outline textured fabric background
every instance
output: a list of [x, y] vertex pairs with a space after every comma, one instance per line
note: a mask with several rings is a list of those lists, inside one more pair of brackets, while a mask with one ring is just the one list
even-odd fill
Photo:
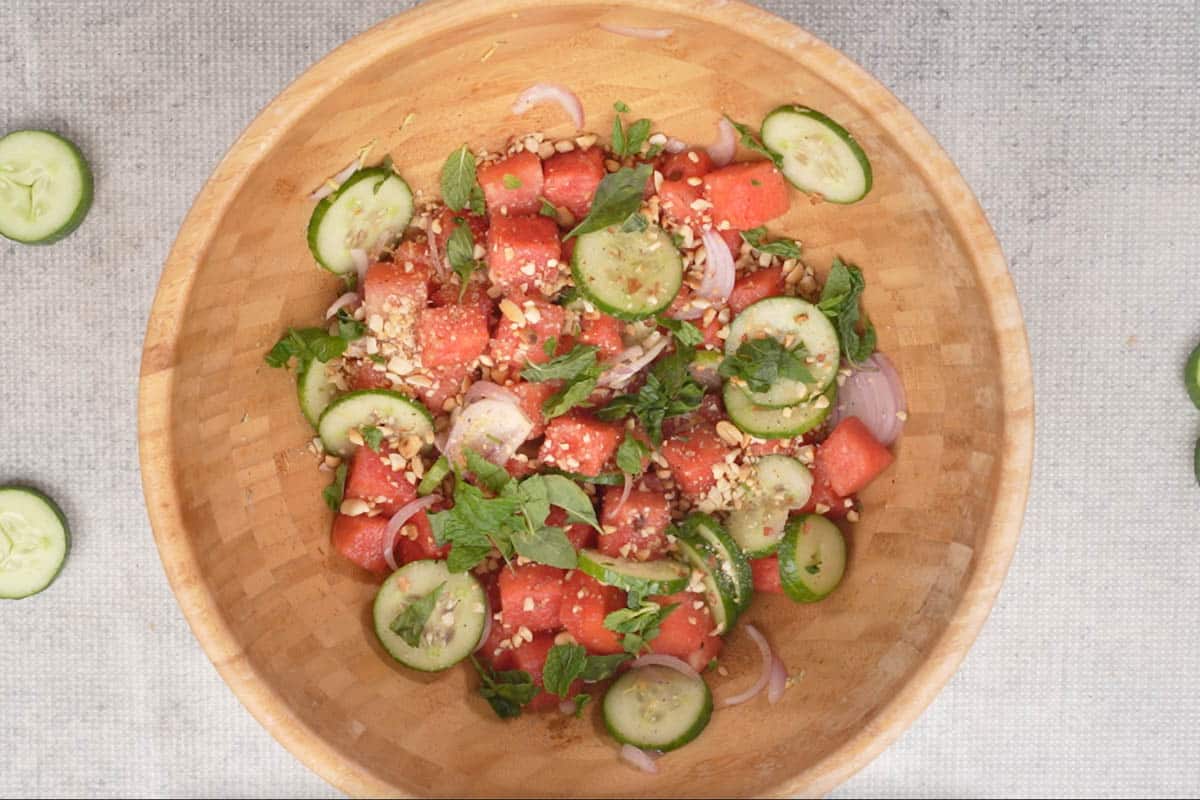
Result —
[[[921, 719], [893, 747], [838, 792], [844, 796], [1193, 795], [1200, 791], [1200, 493], [1190, 467], [1200, 419], [1181, 389], [1181, 364], [1200, 335], [1200, 204], [1193, 193], [1199, 168], [1197, 3], [952, 3], [783, 0], [764, 4], [844, 50], [894, 91], [940, 139], [980, 197], [1007, 253], [1025, 311], [1033, 351], [1038, 409], [1037, 460], [1023, 538], [997, 607], [960, 672]], [[97, 174], [96, 205], [81, 231], [47, 250], [0, 243], [0, 288], [8, 334], [0, 337], [0, 480], [31, 480], [59, 497], [74, 526], [74, 550], [60, 581], [39, 599], [0, 605], [0, 795], [330, 796], [333, 791], [277, 745], [237, 703], [190, 635], [164, 579], [149, 531], [136, 470], [135, 390], [142, 333], [161, 264], [189, 203], [234, 137], [283, 86], [334, 46], [408, 4], [394, 1], [319, 2], [2, 0], [0, 20], [0, 130], [47, 125], [70, 134], [89, 156]]]

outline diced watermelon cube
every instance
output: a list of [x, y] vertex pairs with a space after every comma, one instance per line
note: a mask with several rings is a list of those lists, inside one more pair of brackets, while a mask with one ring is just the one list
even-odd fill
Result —
[[505, 623], [513, 627], [526, 627], [533, 631], [556, 630], [559, 626], [559, 614], [563, 593], [564, 570], [543, 564], [530, 563], [502, 568], [498, 581]]
[[546, 521], [547, 525], [563, 528], [568, 539], [576, 550], [591, 547], [595, 542], [596, 531], [592, 526], [582, 523], [570, 524], [568, 514], [562, 509], [556, 506], [551, 511]]
[[535, 153], [523, 151], [498, 162], [479, 167], [477, 174], [478, 180], [484, 191], [488, 213], [494, 226], [497, 219], [505, 215], [536, 213], [540, 208], [540, 199], [544, 190], [543, 163]]
[[341, 555], [364, 569], [379, 574], [386, 574], [391, 571], [386, 561], [383, 551], [384, 534], [389, 518], [385, 516], [370, 516], [364, 515], [352, 516], [337, 514], [333, 523], [331, 535], [333, 546]]
[[368, 359], [361, 359], [354, 362], [350, 367], [349, 382], [352, 390], [357, 390], [383, 388], [392, 388], [392, 384], [386, 373], [386, 368], [382, 365], [377, 365]]
[[488, 275], [493, 284], [507, 290], [528, 291], [530, 287], [549, 287], [557, 284], [563, 261], [558, 227], [554, 220], [540, 215], [510, 215], [493, 218], [488, 233]]
[[483, 312], [489, 329], [495, 324], [497, 317], [496, 304], [494, 300], [488, 296], [484, 285], [479, 281], [472, 281], [460, 295], [460, 287], [457, 283], [451, 282], [439, 283], [432, 288], [430, 302], [436, 307], [442, 307], [459, 305], [477, 307]]
[[437, 217], [435, 229], [431, 231], [437, 246], [437, 252], [445, 255], [448, 241], [457, 227], [461, 224], [466, 224], [471, 231], [474, 243], [482, 245], [485, 241], [488, 225], [488, 221], [486, 217], [475, 214], [466, 210], [456, 212], [451, 209], [447, 208]]
[[753, 559], [749, 562], [752, 573], [754, 591], [760, 593], [783, 594], [779, 569], [778, 556], [772, 555], [764, 558]]
[[389, 517], [403, 505], [416, 498], [415, 488], [405, 478], [402, 472], [393, 471], [385, 453], [378, 453], [364, 446], [356, 449], [350, 459], [343, 494], [344, 498], [355, 498], [365, 500], [378, 508]]
[[623, 432], [623, 427], [618, 423], [603, 422], [583, 412], [576, 410], [550, 420], [546, 427], [545, 437], [538, 456], [543, 463], [571, 472], [589, 476], [599, 475], [608, 460], [614, 456]]
[[817, 450], [816, 460], [834, 492], [844, 497], [856, 493], [865, 487], [891, 464], [894, 458], [890, 451], [876, 440], [864, 423], [858, 417], [847, 417], [837, 425]]
[[543, 192], [545, 199], [556, 206], [567, 208], [577, 220], [581, 220], [588, 212], [598, 185], [606, 174], [603, 153], [598, 146], [585, 149], [577, 149], [564, 153], [557, 153], [543, 162], [544, 182]]
[[[550, 633], [537, 633], [532, 641], [524, 642], [513, 651], [513, 668], [529, 673], [535, 685], [543, 687], [543, 671], [549, 652], [554, 645], [554, 635]], [[557, 708], [562, 698], [543, 690], [537, 694], [525, 708], [530, 711], [539, 711]], [[570, 684], [567, 697], [572, 697], [583, 690], [583, 682], [577, 679]]]
[[730, 249], [731, 254], [735, 260], [738, 258], [743, 242], [741, 232], [735, 229], [718, 230], [719, 235]]
[[426, 406], [430, 410], [435, 413], [445, 410], [445, 404], [448, 399], [461, 393], [464, 389], [463, 385], [465, 380], [474, 373], [475, 369], [469, 365], [460, 363], [431, 368], [423, 371], [431, 378], [431, 385], [427, 386], [421, 385], [415, 386], [418, 397]]
[[366, 273], [363, 289], [363, 304], [367, 318], [377, 315], [386, 320], [389, 316], [406, 317], [425, 307], [428, 297], [428, 286], [430, 271], [426, 261], [399, 260], [391, 262], [378, 262], [370, 265]]
[[623, 652], [621, 637], [604, 626], [604, 618], [609, 614], [626, 606], [626, 594], [619, 589], [602, 584], [577, 569], [569, 574], [564, 583], [564, 596], [560, 611], [561, 624], [576, 641], [593, 654], [613, 654]]
[[677, 181], [664, 180], [659, 189], [660, 207], [663, 213], [676, 222], [681, 223], [690, 223], [696, 221], [700, 215], [692, 206], [696, 201], [703, 199], [702, 187], [698, 186], [693, 186], [681, 180]]
[[784, 294], [785, 285], [782, 268], [778, 266], [761, 269], [738, 276], [728, 302], [731, 312], [736, 315], [752, 304], [760, 300]]
[[694, 177], [702, 177], [714, 169], [714, 164], [711, 158], [705, 150], [700, 148], [689, 148], [677, 153], [664, 153], [658, 157], [657, 170], [669, 181], [682, 181]]
[[787, 186], [782, 175], [769, 160], [734, 164], [708, 173], [704, 178], [704, 196], [712, 205], [712, 217], [715, 223], [727, 222], [729, 227], [742, 230], [756, 227], [787, 212], [789, 205]]
[[[553, 357], [545, 352], [545, 343], [553, 337], [561, 344], [566, 314], [562, 307], [542, 300], [526, 299], [518, 294], [509, 298], [522, 312], [523, 321], [517, 322], [506, 316], [502, 316], [497, 325], [489, 350], [490, 355], [497, 367], [507, 364], [514, 375], [526, 366], [527, 362], [543, 363]], [[534, 309], [534, 314], [527, 313]]]
[[846, 498], [835, 492], [819, 460], [812, 466], [813, 483], [812, 492], [808, 502], [798, 511], [805, 514], [820, 513], [832, 519], [838, 519], [844, 517], [851, 507], [846, 505]]
[[489, 341], [488, 322], [485, 312], [477, 305], [452, 305], [421, 310], [417, 327], [417, 338], [420, 350], [422, 364], [428, 368], [471, 363], [486, 351]]
[[710, 634], [701, 643], [700, 647], [688, 655], [685, 660], [698, 672], [702, 672], [707, 669], [712, 661], [718, 657], [723, 647], [723, 639], [719, 636]]
[[666, 533], [670, 523], [670, 508], [664, 494], [638, 489], [632, 490], [624, 503], [620, 503], [623, 487], [612, 486], [605, 490], [601, 520], [602, 531], [598, 541], [598, 550], [608, 555], [642, 561], [652, 560], [666, 555], [670, 546]]
[[521, 409], [534, 425], [527, 439], [533, 439], [541, 436], [545, 429], [545, 420], [542, 408], [545, 401], [561, 388], [561, 381], [547, 381], [538, 383], [530, 382], [520, 382], [509, 387], [519, 399]]
[[585, 312], [581, 319], [581, 331], [578, 339], [579, 343], [597, 347], [599, 351], [597, 355], [600, 361], [609, 361], [615, 359], [624, 349], [622, 338], [623, 324], [615, 318], [601, 312]]
[[649, 649], [654, 653], [669, 655], [685, 660], [694, 652], [701, 649], [715, 626], [712, 617], [702, 594], [689, 592], [681, 592], [668, 596], [651, 596], [650, 600], [661, 605], [679, 604], [661, 623], [658, 636], [649, 643]]
[[[445, 559], [450, 551], [450, 544], [438, 546], [433, 538], [432, 528], [426, 513], [422, 511], [410, 518], [401, 529], [401, 533], [397, 537], [399, 544], [399, 561], [403, 563], [409, 563], [413, 561], [431, 559]], [[415, 530], [415, 536], [411, 537], [407, 535], [410, 530]]]
[[713, 425], [700, 423], [675, 435], [663, 443], [661, 451], [668, 463], [676, 482], [684, 493], [694, 498], [703, 495], [717, 483], [714, 468], [723, 463], [731, 450], [719, 437]]

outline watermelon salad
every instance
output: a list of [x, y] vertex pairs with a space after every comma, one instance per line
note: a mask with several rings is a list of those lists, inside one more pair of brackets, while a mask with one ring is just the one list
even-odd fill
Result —
[[[791, 678], [762, 631], [737, 621], [756, 603], [816, 603], [835, 590], [848, 567], [846, 532], [862, 511], [857, 494], [887, 470], [905, 417], [903, 389], [859, 303], [865, 282], [859, 269], [836, 258], [819, 280], [791, 233], [768, 229], [797, 203], [854, 202], [871, 189], [870, 161], [840, 124], [812, 109], [787, 104], [770, 113], [758, 129], [722, 118], [715, 144], [689, 148], [617, 102], [609, 139], [583, 132], [582, 106], [566, 89], [542, 85], [521, 96], [514, 110], [556, 100], [576, 118], [579, 135], [555, 140], [536, 132], [511, 138], [499, 152], [463, 145], [446, 157], [436, 198], [414, 193], [390, 158], [368, 167], [369, 148], [317, 191], [307, 239], [315, 260], [345, 286], [316, 327], [288, 330], [265, 358], [272, 367], [296, 366], [299, 408], [317, 430], [310, 447], [332, 480], [326, 491], [336, 553], [381, 580], [373, 607], [375, 633], [386, 652], [411, 670], [442, 671], [465, 661], [478, 675], [478, 695], [501, 719], [546, 709], [582, 717], [591, 701], [630, 764], [654, 771], [654, 758], [701, 735], [715, 706], [781, 698]], [[753, 640], [763, 656], [756, 674], [736, 677], [719, 664], [723, 643], [736, 630]]]

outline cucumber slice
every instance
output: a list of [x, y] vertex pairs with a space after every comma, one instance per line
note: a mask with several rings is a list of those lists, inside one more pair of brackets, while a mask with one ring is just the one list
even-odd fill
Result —
[[330, 378], [325, 363], [312, 358], [301, 365], [297, 379], [298, 399], [303, 414], [313, 426], [317, 427], [320, 417], [336, 395], [338, 390], [336, 386]]
[[790, 508], [799, 508], [807, 504], [812, 492], [813, 478], [811, 471], [796, 458], [779, 454], [770, 454], [759, 459], [755, 466], [756, 495], [764, 502]]
[[733, 355], [745, 340], [755, 338], [770, 337], [782, 342], [790, 338], [803, 344], [811, 361], [807, 365], [815, 380], [813, 385], [782, 377], [766, 392], [748, 393], [756, 405], [770, 407], [790, 406], [814, 397], [834, 383], [839, 365], [839, 341], [832, 323], [816, 306], [802, 299], [789, 297], [773, 297], [756, 302], [741, 312], [731, 323], [725, 347], [725, 356]]
[[1197, 408], [1200, 408], [1200, 346], [1197, 346], [1191, 355], [1185, 367], [1184, 378], [1186, 387], [1190, 398]]
[[639, 593], [643, 596], [672, 594], [687, 588], [691, 571], [681, 563], [666, 559], [644, 562], [639, 562], [606, 555], [595, 550], [585, 549], [578, 553], [578, 569], [602, 583], [625, 590]]
[[54, 501], [35, 489], [17, 486], [0, 487], [0, 599], [19, 599], [39, 593], [48, 587], [60, 573], [69, 548], [69, 531], [65, 516]]
[[348, 456], [356, 446], [349, 439], [349, 431], [368, 425], [387, 426], [397, 433], [419, 435], [423, 440], [430, 441], [433, 434], [432, 416], [422, 404], [395, 391], [380, 389], [353, 391], [337, 399], [327, 407], [320, 417], [317, 426], [319, 435], [327, 451], [335, 455]]
[[858, 201], [870, 191], [873, 179], [870, 163], [865, 153], [850, 133], [838, 123], [820, 112], [804, 106], [790, 105], [777, 108], [765, 118], [761, 130], [763, 145], [783, 158], [781, 170], [786, 178], [800, 190], [821, 195], [830, 202], [845, 204]]
[[771, 454], [761, 458], [755, 465], [755, 473], [751, 483], [751, 494], [742, 508], [732, 511], [727, 520], [732, 537], [750, 559], [771, 555], [783, 537], [790, 509], [803, 507], [811, 496], [813, 477], [807, 467], [797, 459], [779, 454]]
[[708, 391], [721, 388], [722, 379], [717, 372], [723, 359], [722, 353], [715, 350], [700, 350], [695, 353], [693, 360], [689, 366], [689, 371], [693, 379]]
[[407, 183], [390, 169], [377, 167], [358, 170], [347, 179], [338, 190], [321, 201], [314, 210], [310, 219], [307, 235], [308, 245], [314, 257], [322, 267], [336, 274], [345, 274], [355, 270], [351, 249], [372, 250], [375, 246], [401, 234], [411, 221], [414, 205], [411, 191]]
[[645, 231], [625, 233], [614, 227], [588, 233], [577, 238], [572, 260], [572, 271], [576, 286], [598, 309], [618, 318], [631, 321], [649, 317], [668, 308], [682, 285], [682, 259], [670, 236], [658, 226], [651, 225]]
[[740, 612], [737, 601], [736, 589], [729, 577], [721, 571], [719, 561], [713, 553], [697, 541], [680, 540], [676, 543], [681, 557], [694, 569], [701, 573], [705, 597], [714, 621], [714, 633], [720, 635], [731, 629]]
[[745, 392], [732, 383], [727, 382], [723, 391], [723, 398], [726, 411], [731, 421], [741, 430], [757, 437], [768, 439], [789, 438], [803, 434], [823, 423], [831, 412], [836, 394], [836, 384], [830, 386], [825, 393], [812, 400], [782, 408], [772, 408], [756, 405]]
[[616, 741], [643, 749], [664, 752], [678, 748], [695, 739], [705, 728], [711, 717], [713, 703], [710, 690], [703, 679], [690, 677], [668, 667], [649, 665], [630, 670], [615, 681], [606, 694], [603, 703], [603, 715], [606, 728]]
[[[389, 576], [378, 590], [373, 609], [374, 628], [380, 643], [394, 659], [410, 668], [428, 672], [445, 670], [462, 660], [473, 652], [481, 640], [488, 612], [486, 596], [479, 582], [469, 573], [451, 573], [444, 562], [439, 560], [422, 560], [408, 563]], [[420, 644], [414, 648], [391, 630], [390, 625], [411, 603], [435, 590], [440, 585], [444, 585], [422, 632]]]
[[846, 551], [844, 538], [838, 527], [824, 517], [811, 514], [792, 520], [778, 551], [782, 588], [794, 601], [806, 603], [819, 601], [833, 591], [841, 581], [846, 563]]
[[753, 593], [752, 573], [747, 560], [736, 543], [716, 520], [707, 514], [693, 513], [684, 522], [685, 535], [692, 541], [701, 545], [715, 557], [720, 573], [730, 584], [738, 611], [743, 611], [749, 606]]
[[783, 538], [790, 511], [787, 507], [765, 503], [752, 505], [733, 510], [727, 517], [727, 524], [730, 534], [748, 558], [754, 559], [768, 556], [776, 552], [779, 543]]
[[89, 166], [79, 150], [72, 142], [57, 134], [41, 130], [24, 130], [10, 133], [0, 139], [0, 236], [25, 244], [50, 244], [67, 236], [79, 226], [90, 208], [93, 195], [93, 179]]

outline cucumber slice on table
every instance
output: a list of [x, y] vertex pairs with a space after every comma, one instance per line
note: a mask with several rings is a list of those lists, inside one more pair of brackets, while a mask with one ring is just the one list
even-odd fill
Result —
[[836, 525], [824, 517], [812, 514], [792, 520], [779, 547], [779, 566], [782, 588], [796, 602], [815, 602], [824, 598], [836, 588], [843, 576], [846, 562], [846, 551], [844, 537]]
[[414, 206], [411, 190], [405, 181], [390, 169], [377, 167], [357, 170], [335, 192], [318, 203], [311, 216], [307, 234], [308, 245], [314, 257], [322, 267], [336, 274], [354, 272], [355, 266], [351, 250], [358, 249], [369, 251], [386, 239], [399, 236], [411, 221]]
[[732, 356], [742, 343], [749, 339], [768, 337], [784, 342], [790, 339], [802, 343], [807, 351], [808, 368], [815, 380], [812, 385], [781, 376], [766, 392], [748, 393], [756, 405], [768, 407], [785, 407], [813, 398], [834, 383], [839, 365], [839, 341], [832, 323], [816, 306], [802, 299], [789, 297], [773, 297], [756, 302], [741, 312], [731, 323], [725, 347], [726, 356]]
[[[465, 658], [475, 650], [483, 634], [488, 608], [485, 594], [479, 582], [469, 573], [451, 573], [443, 561], [422, 560], [408, 563], [389, 576], [378, 590], [373, 610], [375, 632], [385, 650], [399, 662], [413, 669], [429, 672], [445, 670]], [[414, 602], [434, 591], [438, 586], [442, 587], [421, 633], [418, 646], [412, 647], [390, 627], [397, 617]]]
[[585, 549], [578, 553], [578, 569], [602, 583], [625, 590], [639, 593], [643, 596], [658, 594], [671, 594], [685, 589], [689, 583], [690, 571], [688, 567], [676, 561], [660, 560], [641, 562], [606, 555], [595, 550]]
[[723, 391], [723, 398], [726, 411], [731, 421], [742, 431], [761, 438], [770, 439], [789, 438], [803, 434], [823, 423], [831, 411], [834, 404], [836, 384], [830, 386], [825, 393], [813, 399], [782, 408], [773, 408], [756, 405], [748, 394], [732, 383], [727, 382]]
[[649, 665], [629, 670], [614, 682], [604, 697], [603, 715], [606, 728], [617, 741], [643, 749], [663, 752], [675, 749], [695, 739], [708, 724], [712, 711], [712, 694], [703, 679], [691, 677], [665, 666]]
[[49, 497], [31, 488], [10, 486], [0, 488], [0, 599], [19, 599], [41, 592], [53, 582], [61, 570], [69, 548], [69, 531], [65, 517], [57, 505]]
[[575, 284], [589, 301], [602, 311], [620, 319], [636, 320], [648, 317], [666, 309], [674, 299], [682, 284], [682, 259], [670, 236], [658, 226], [651, 225], [644, 231], [627, 233], [613, 227], [584, 234], [577, 239], [572, 259], [572, 270]]
[[77, 228], [87, 214], [92, 202], [93, 182], [90, 168], [77, 147], [71, 142], [55, 133], [39, 130], [25, 130], [10, 133], [0, 139], [0, 235], [23, 244], [49, 244], [65, 237]]
[[1200, 346], [1198, 346], [1192, 353], [1185, 367], [1184, 378], [1186, 387], [1190, 398], [1197, 408], [1200, 408]]
[[788, 105], [775, 109], [764, 120], [761, 131], [764, 146], [782, 157], [781, 171], [790, 182], [802, 191], [820, 194], [828, 201], [843, 204], [857, 202], [870, 191], [873, 179], [870, 163], [863, 150], [848, 131], [835, 121], [818, 111], [804, 106]]
[[315, 428], [318, 424], [321, 416], [337, 394], [338, 389], [329, 376], [325, 363], [313, 358], [302, 364], [297, 377], [298, 400], [303, 414]]
[[395, 391], [382, 389], [372, 389], [351, 392], [339, 398], [329, 405], [320, 416], [317, 427], [319, 435], [326, 450], [335, 455], [348, 456], [356, 446], [349, 439], [350, 431], [369, 425], [381, 426], [386, 425], [400, 435], [415, 434], [428, 442], [433, 433], [432, 416], [422, 404]]
[[810, 498], [813, 482], [812, 473], [797, 459], [776, 453], [762, 457], [755, 466], [754, 491], [743, 507], [731, 512], [727, 520], [730, 534], [749, 558], [763, 557], [774, 553], [779, 542], [783, 537], [790, 510], [804, 506]]

